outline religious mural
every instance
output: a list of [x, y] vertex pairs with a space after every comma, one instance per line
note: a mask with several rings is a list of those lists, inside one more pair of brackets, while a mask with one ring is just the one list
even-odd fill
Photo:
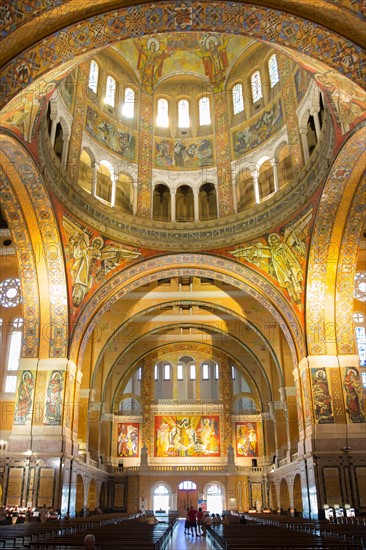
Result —
[[117, 430], [117, 457], [128, 457], [133, 458], [139, 456], [139, 423], [119, 423]]
[[257, 457], [258, 455], [257, 422], [235, 422], [236, 446], [236, 457]]
[[326, 370], [322, 368], [312, 368], [311, 371], [312, 388], [314, 417], [315, 423], [322, 424], [327, 424], [334, 423], [334, 419], [332, 407], [332, 401], [329, 388]]
[[220, 456], [219, 416], [168, 416], [155, 416], [154, 443], [154, 457], [216, 457]]
[[54, 370], [49, 373], [47, 386], [44, 416], [44, 425], [60, 425], [62, 417], [63, 394], [64, 384], [64, 371]]
[[21, 373], [21, 375], [17, 389], [15, 404], [14, 425], [23, 425], [31, 422], [31, 414], [33, 401], [33, 397], [35, 381], [33, 371], [26, 370]]
[[350, 367], [342, 368], [343, 372], [343, 386], [347, 418], [349, 423], [365, 423], [365, 417], [362, 398], [362, 384], [357, 369]]
[[296, 92], [296, 94], [298, 102], [300, 102], [308, 88], [309, 84], [310, 77], [309, 73], [308, 73], [300, 67], [297, 67], [297, 68], [294, 74], [294, 80]]
[[100, 236], [87, 229], [71, 217], [65, 214], [62, 219], [62, 225], [68, 236], [66, 247], [66, 259], [71, 276], [72, 282], [72, 302], [74, 307], [78, 307], [94, 284], [104, 281], [108, 273], [114, 269], [125, 260], [129, 260], [136, 259], [141, 253], [131, 248], [125, 247], [118, 245], [112, 241], [105, 240]]
[[209, 34], [205, 34], [200, 42], [200, 50], [196, 50], [196, 55], [202, 58], [206, 75], [211, 83], [213, 84], [214, 92], [220, 92], [224, 90], [226, 72], [229, 65], [227, 52], [226, 50], [230, 37], [227, 35], [222, 38], [217, 35]]
[[255, 121], [251, 126], [239, 129], [232, 133], [233, 141], [234, 156], [237, 158], [251, 150], [265, 141], [273, 134], [281, 129], [284, 124], [281, 101], [274, 103], [271, 108], [264, 111]]
[[146, 40], [137, 38], [134, 43], [139, 53], [137, 67], [141, 75], [141, 83], [146, 92], [152, 93], [153, 90], [159, 78], [162, 74], [163, 63], [165, 59], [173, 54], [173, 51], [168, 51], [165, 43], [156, 39], [155, 37], [151, 37]]
[[235, 250], [230, 251], [230, 254], [256, 266], [278, 281], [279, 286], [287, 291], [293, 301], [299, 304], [301, 303], [302, 289], [302, 285], [304, 278], [304, 270], [307, 233], [313, 212], [308, 211], [289, 225], [281, 234], [275, 233], [271, 233], [267, 237], [245, 245]]
[[155, 152], [154, 161], [155, 167], [160, 168], [185, 169], [196, 169], [205, 166], [211, 166], [213, 163], [213, 144], [212, 139], [190, 140], [182, 140], [160, 139], [155, 139]]
[[110, 119], [88, 106], [86, 113], [86, 130], [98, 141], [120, 155], [124, 158], [130, 160], [135, 160], [135, 136], [130, 132], [129, 132], [116, 122]]

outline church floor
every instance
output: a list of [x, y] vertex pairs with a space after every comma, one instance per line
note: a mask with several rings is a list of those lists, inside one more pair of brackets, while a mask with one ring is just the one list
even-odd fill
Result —
[[208, 541], [204, 537], [200, 537], [193, 535], [184, 534], [184, 520], [180, 519], [178, 525], [174, 530], [173, 536], [171, 542], [166, 548], [166, 550], [204, 550], [212, 548]]

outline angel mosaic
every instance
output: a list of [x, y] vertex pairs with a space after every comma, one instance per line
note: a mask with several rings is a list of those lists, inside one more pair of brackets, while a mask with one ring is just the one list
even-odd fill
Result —
[[95, 282], [99, 283], [103, 281], [108, 273], [122, 263], [123, 260], [133, 260], [142, 254], [139, 251], [127, 249], [114, 243], [106, 245], [103, 238], [99, 236], [92, 237], [90, 233], [77, 225], [68, 218], [63, 217], [63, 227], [69, 235], [66, 249], [67, 257], [70, 267], [70, 272], [72, 280], [72, 302], [74, 307], [78, 307]]
[[271, 233], [267, 238], [267, 245], [260, 241], [245, 245], [240, 248], [229, 252], [234, 256], [245, 260], [268, 272], [268, 274], [277, 280], [281, 288], [286, 289], [293, 300], [297, 303], [301, 303], [302, 283], [304, 276], [302, 264], [305, 258], [307, 229], [312, 215], [310, 211], [287, 229], [285, 231], [283, 237], [276, 233]]

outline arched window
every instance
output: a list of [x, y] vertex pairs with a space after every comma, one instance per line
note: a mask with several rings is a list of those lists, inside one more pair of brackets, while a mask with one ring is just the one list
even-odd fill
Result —
[[178, 127], [181, 128], [189, 128], [190, 126], [189, 106], [189, 102], [187, 100], [183, 99], [178, 102]]
[[270, 87], [273, 88], [279, 81], [279, 76], [277, 60], [276, 54], [274, 54], [269, 58], [268, 63], [268, 68], [270, 83]]
[[355, 329], [356, 340], [360, 362], [360, 366], [366, 367], [366, 341], [365, 320], [365, 316], [363, 312], [358, 311], [353, 314], [353, 318]]
[[233, 111], [234, 115], [244, 111], [244, 102], [242, 85], [241, 83], [237, 83], [232, 89], [232, 91]]
[[124, 93], [124, 100], [122, 110], [122, 115], [126, 117], [127, 118], [134, 118], [135, 93], [135, 92], [132, 88], [128, 87], [126, 87]]
[[200, 126], [209, 125], [211, 124], [210, 109], [210, 104], [209, 97], [206, 96], [199, 99], [199, 122]]
[[112, 76], [108, 75], [106, 85], [106, 90], [105, 103], [113, 108], [115, 105], [116, 86], [116, 82], [115, 80]]
[[7, 374], [5, 382], [5, 392], [9, 392], [12, 393], [16, 391], [16, 384], [17, 376], [12, 373], [18, 370], [20, 355], [21, 355], [22, 335], [23, 319], [20, 317], [18, 317], [13, 320], [11, 328], [12, 332], [11, 333], [9, 350], [7, 366], [7, 371], [13, 374]]
[[255, 103], [261, 99], [263, 95], [262, 90], [261, 78], [260, 73], [261, 72], [257, 71], [252, 74], [251, 79], [252, 99], [253, 103]]
[[159, 127], [167, 128], [169, 124], [169, 105], [167, 99], [163, 98], [159, 98], [157, 104], [157, 118], [156, 122]]
[[88, 85], [89, 89], [93, 91], [95, 93], [97, 93], [98, 84], [99, 72], [99, 67], [97, 63], [93, 60], [92, 60], [90, 64], [89, 79]]

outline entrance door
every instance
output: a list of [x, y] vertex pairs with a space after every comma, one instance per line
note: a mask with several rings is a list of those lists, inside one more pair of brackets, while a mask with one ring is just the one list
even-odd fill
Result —
[[178, 511], [179, 517], [185, 518], [187, 509], [191, 506], [195, 509], [197, 509], [198, 499], [198, 492], [196, 484], [190, 481], [185, 481], [180, 484], [178, 488]]

